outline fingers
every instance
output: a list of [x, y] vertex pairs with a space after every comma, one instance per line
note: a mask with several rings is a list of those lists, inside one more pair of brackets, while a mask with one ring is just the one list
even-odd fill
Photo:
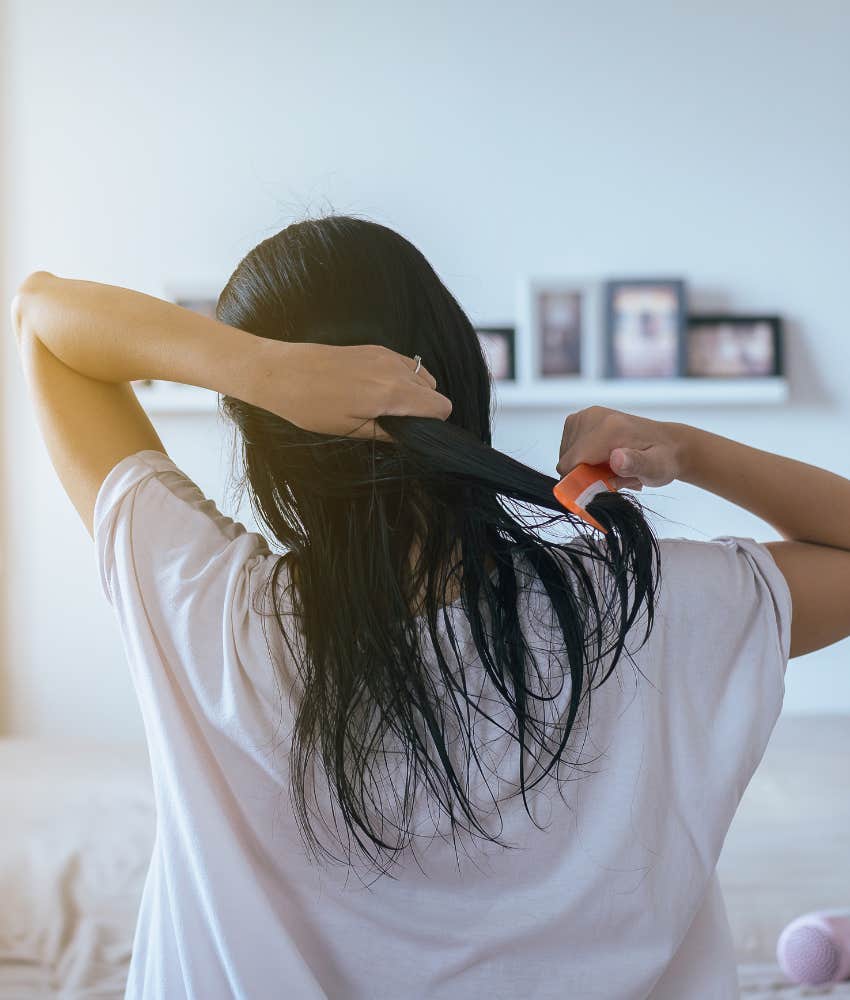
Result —
[[370, 419], [361, 422], [345, 436], [347, 436], [355, 438], [390, 442], [395, 439], [381, 428], [377, 421]]
[[652, 472], [652, 449], [615, 448], [609, 455], [609, 464], [613, 471], [622, 476], [629, 476], [644, 479]]
[[609, 462], [613, 471], [621, 475], [639, 478], [646, 485], [654, 487], [668, 484], [674, 477], [669, 472], [669, 461], [663, 448], [654, 444], [646, 448], [617, 448], [612, 451]]
[[416, 377], [424, 382], [426, 386], [432, 389], [436, 389], [437, 382], [433, 375], [431, 375], [423, 366], [420, 370]]
[[639, 478], [633, 477], [615, 476], [613, 480], [616, 489], [623, 489], [642, 490], [643, 484]]
[[411, 373], [415, 373], [417, 379], [421, 379], [423, 383], [432, 389], [436, 389], [436, 380], [424, 365], [421, 365], [418, 372], [415, 372], [417, 361], [409, 358], [409, 364], [408, 366]]
[[428, 417], [444, 420], [448, 418], [452, 411], [453, 405], [450, 399], [432, 388], [414, 386], [412, 392], [408, 393], [407, 398], [401, 405], [406, 408], [401, 415], [408, 415]]
[[[555, 469], [563, 476], [567, 474], [580, 463], [592, 465], [608, 463], [613, 440], [627, 436], [634, 436], [629, 427], [622, 424], [631, 417], [601, 406], [592, 406], [569, 415], [565, 420], [560, 449], [560, 457]], [[612, 471], [628, 473], [633, 470], [622, 470], [612, 467]]]
[[395, 439], [381, 428], [376, 421], [373, 420], [368, 422], [366, 429], [366, 433], [362, 435], [380, 441], [390, 442]]
[[394, 392], [392, 398], [388, 401], [384, 410], [386, 414], [401, 416], [414, 416], [429, 417], [444, 420], [452, 413], [452, 402], [445, 396], [433, 389], [416, 380], [402, 387], [400, 391]]
[[[417, 379], [409, 382], [396, 392], [382, 407], [381, 413], [385, 415], [402, 416], [416, 416], [433, 418], [444, 420], [450, 416], [453, 407], [450, 399], [421, 382]], [[381, 428], [374, 418], [367, 418], [360, 421], [349, 433], [351, 437], [390, 441], [395, 440]]]
[[611, 452], [609, 462], [611, 469], [619, 474], [626, 475], [630, 473], [636, 473], [638, 470], [638, 461], [633, 449], [617, 448]]
[[591, 465], [600, 464], [605, 460], [593, 446], [591, 441], [583, 439], [577, 445], [568, 447], [562, 452], [555, 470], [562, 476], [566, 475], [579, 464], [584, 463]]
[[393, 437], [386, 433], [375, 421], [379, 415], [419, 416], [446, 420], [452, 412], [452, 403], [447, 397], [436, 391], [437, 382], [429, 370], [414, 359], [379, 345], [360, 345], [345, 350], [356, 351], [354, 368], [361, 363], [364, 370], [360, 384], [352, 385], [348, 411], [354, 424], [346, 436], [384, 441], [394, 441]]
[[594, 464], [602, 460], [591, 456], [594, 446], [592, 429], [587, 418], [589, 412], [592, 407], [569, 415], [565, 420], [559, 452], [559, 460], [556, 466], [556, 470], [561, 476], [565, 476], [577, 465], [583, 462]]

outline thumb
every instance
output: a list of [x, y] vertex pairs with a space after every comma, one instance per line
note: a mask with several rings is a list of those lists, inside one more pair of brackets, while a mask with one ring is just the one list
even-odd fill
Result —
[[639, 473], [640, 467], [640, 459], [637, 453], [633, 449], [617, 448], [610, 453], [609, 464], [612, 469], [615, 473], [626, 475], [633, 475]]
[[609, 456], [609, 465], [616, 474], [638, 479], [643, 485], [656, 486], [665, 485], [673, 480], [674, 476], [669, 470], [670, 460], [663, 447], [656, 445], [652, 445], [644, 449], [617, 448], [612, 450]]

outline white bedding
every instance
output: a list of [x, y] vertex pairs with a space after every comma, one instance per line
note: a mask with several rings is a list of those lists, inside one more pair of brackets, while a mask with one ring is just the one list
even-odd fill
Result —
[[746, 964], [739, 966], [739, 981], [742, 1000], [798, 1000], [798, 998], [828, 996], [846, 998], [850, 997], [850, 981], [831, 986], [802, 986], [790, 984], [775, 964]]
[[153, 843], [155, 821], [147, 753], [144, 747], [99, 747], [6, 739], [0, 742], [0, 897], [0, 996], [5, 1000], [23, 1000], [28, 997], [100, 998], [122, 997], [142, 887]]

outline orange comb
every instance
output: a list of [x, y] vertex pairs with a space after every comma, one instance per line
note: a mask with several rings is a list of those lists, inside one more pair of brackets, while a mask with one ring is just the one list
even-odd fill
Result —
[[607, 530], [585, 510], [586, 505], [599, 493], [605, 490], [616, 491], [614, 484], [615, 474], [607, 463], [592, 465], [580, 463], [555, 485], [553, 492], [560, 504], [607, 535]]

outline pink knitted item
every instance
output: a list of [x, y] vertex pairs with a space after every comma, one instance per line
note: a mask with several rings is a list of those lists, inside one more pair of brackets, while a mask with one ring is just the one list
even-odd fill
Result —
[[820, 911], [804, 915], [794, 920], [782, 931], [777, 944], [777, 959], [784, 974], [795, 983], [813, 985], [836, 983], [850, 977], [850, 910], [836, 911]]

